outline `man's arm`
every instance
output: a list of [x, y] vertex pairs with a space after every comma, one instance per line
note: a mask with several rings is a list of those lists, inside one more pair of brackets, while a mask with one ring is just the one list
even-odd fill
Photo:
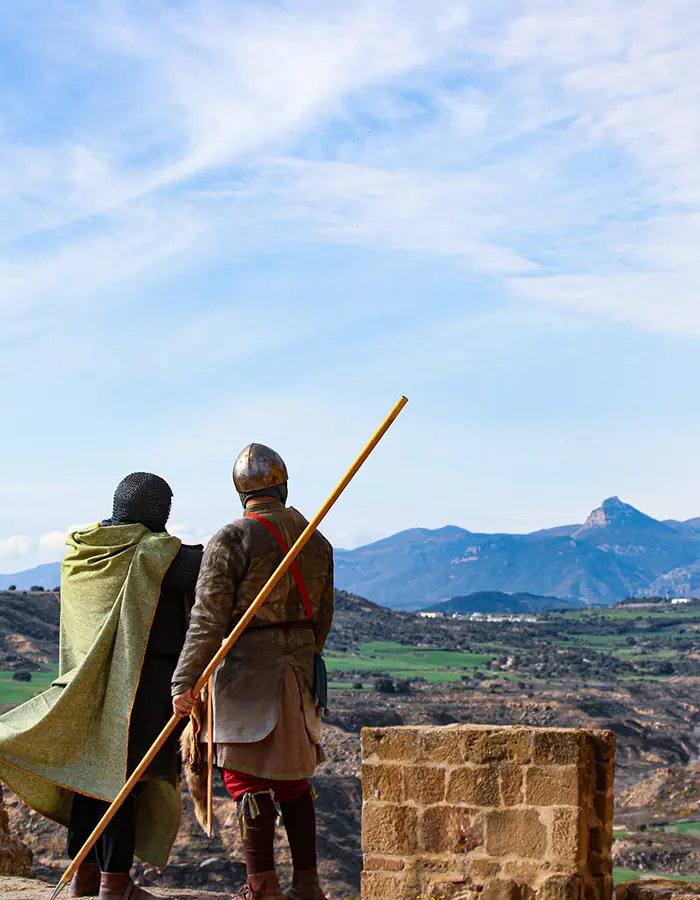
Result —
[[187, 545], [183, 544], [165, 574], [163, 581], [163, 587], [173, 588], [184, 593], [192, 594], [195, 590], [199, 572], [201, 567], [203, 555], [203, 545]]
[[319, 612], [313, 623], [313, 629], [316, 643], [317, 651], [322, 652], [324, 646], [332, 624], [334, 609], [334, 571], [333, 558], [331, 554], [329, 570], [326, 583], [321, 601]]
[[[228, 526], [216, 534], [209, 543], [205, 552], [196, 588], [196, 597], [185, 642], [172, 682], [172, 692], [175, 710], [178, 714], [187, 715], [191, 709], [191, 689], [219, 648], [229, 628], [236, 589], [245, 567], [245, 560], [238, 530]], [[180, 703], [176, 702], [184, 695], [189, 695]]]

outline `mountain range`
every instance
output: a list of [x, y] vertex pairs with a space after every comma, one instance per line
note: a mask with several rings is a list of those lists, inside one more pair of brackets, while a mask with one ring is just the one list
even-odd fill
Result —
[[611, 604], [629, 595], [689, 594], [700, 590], [700, 518], [687, 521], [658, 521], [613, 496], [592, 512], [583, 524], [564, 525], [527, 534], [484, 534], [449, 525], [436, 530], [414, 528], [351, 551], [336, 550], [336, 582], [339, 587], [393, 608], [423, 609], [456, 597], [483, 591], [529, 593], [583, 601], [589, 604]]
[[[700, 517], [686, 521], [656, 520], [613, 496], [592, 512], [583, 524], [563, 525], [526, 534], [493, 534], [472, 532], [452, 525], [435, 530], [414, 528], [352, 550], [336, 550], [336, 586], [382, 605], [407, 610], [424, 609], [453, 598], [484, 591], [535, 594], [593, 604], [611, 604], [629, 595], [647, 596], [669, 592], [676, 595], [700, 594]], [[14, 584], [19, 590], [38, 585], [51, 589], [60, 581], [60, 563], [52, 563], [11, 575], [0, 575], [0, 590]]]

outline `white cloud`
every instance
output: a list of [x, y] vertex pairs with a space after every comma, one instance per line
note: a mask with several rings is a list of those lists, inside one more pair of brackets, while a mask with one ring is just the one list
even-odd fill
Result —
[[50, 531], [39, 536], [38, 543], [38, 547], [40, 556], [45, 557], [47, 560], [52, 561], [61, 557], [65, 550], [65, 543], [67, 535], [67, 531]]
[[19, 557], [29, 554], [32, 548], [33, 543], [27, 535], [15, 535], [0, 541], [0, 558]]

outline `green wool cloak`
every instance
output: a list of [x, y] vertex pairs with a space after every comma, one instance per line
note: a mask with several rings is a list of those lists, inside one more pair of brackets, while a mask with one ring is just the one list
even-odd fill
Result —
[[[59, 676], [49, 689], [0, 717], [0, 780], [39, 814], [68, 826], [74, 792], [112, 801], [126, 781], [129, 722], [162, 580], [180, 545], [179, 538], [151, 532], [142, 525], [120, 525], [79, 530], [67, 538], [68, 551], [62, 565]], [[165, 867], [178, 829], [181, 811], [179, 790], [163, 780], [148, 781], [135, 796], [137, 814], [136, 855], [158, 867]]]

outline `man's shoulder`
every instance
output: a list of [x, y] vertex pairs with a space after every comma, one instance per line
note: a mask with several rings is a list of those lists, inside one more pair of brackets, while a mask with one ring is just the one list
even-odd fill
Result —
[[207, 549], [218, 546], [226, 546], [231, 544], [240, 542], [242, 536], [246, 533], [248, 525], [248, 519], [240, 518], [226, 524], [219, 529], [208, 542]]
[[244, 530], [239, 519], [222, 526], [209, 540], [206, 546], [204, 553], [205, 560], [211, 560], [217, 556], [226, 555], [239, 551], [244, 539]]
[[[312, 536], [310, 540], [319, 551], [332, 555], [333, 551], [332, 546], [322, 533], [317, 529]], [[295, 507], [288, 507], [286, 510], [295, 520], [298, 526], [303, 529], [309, 524], [307, 519]]]

